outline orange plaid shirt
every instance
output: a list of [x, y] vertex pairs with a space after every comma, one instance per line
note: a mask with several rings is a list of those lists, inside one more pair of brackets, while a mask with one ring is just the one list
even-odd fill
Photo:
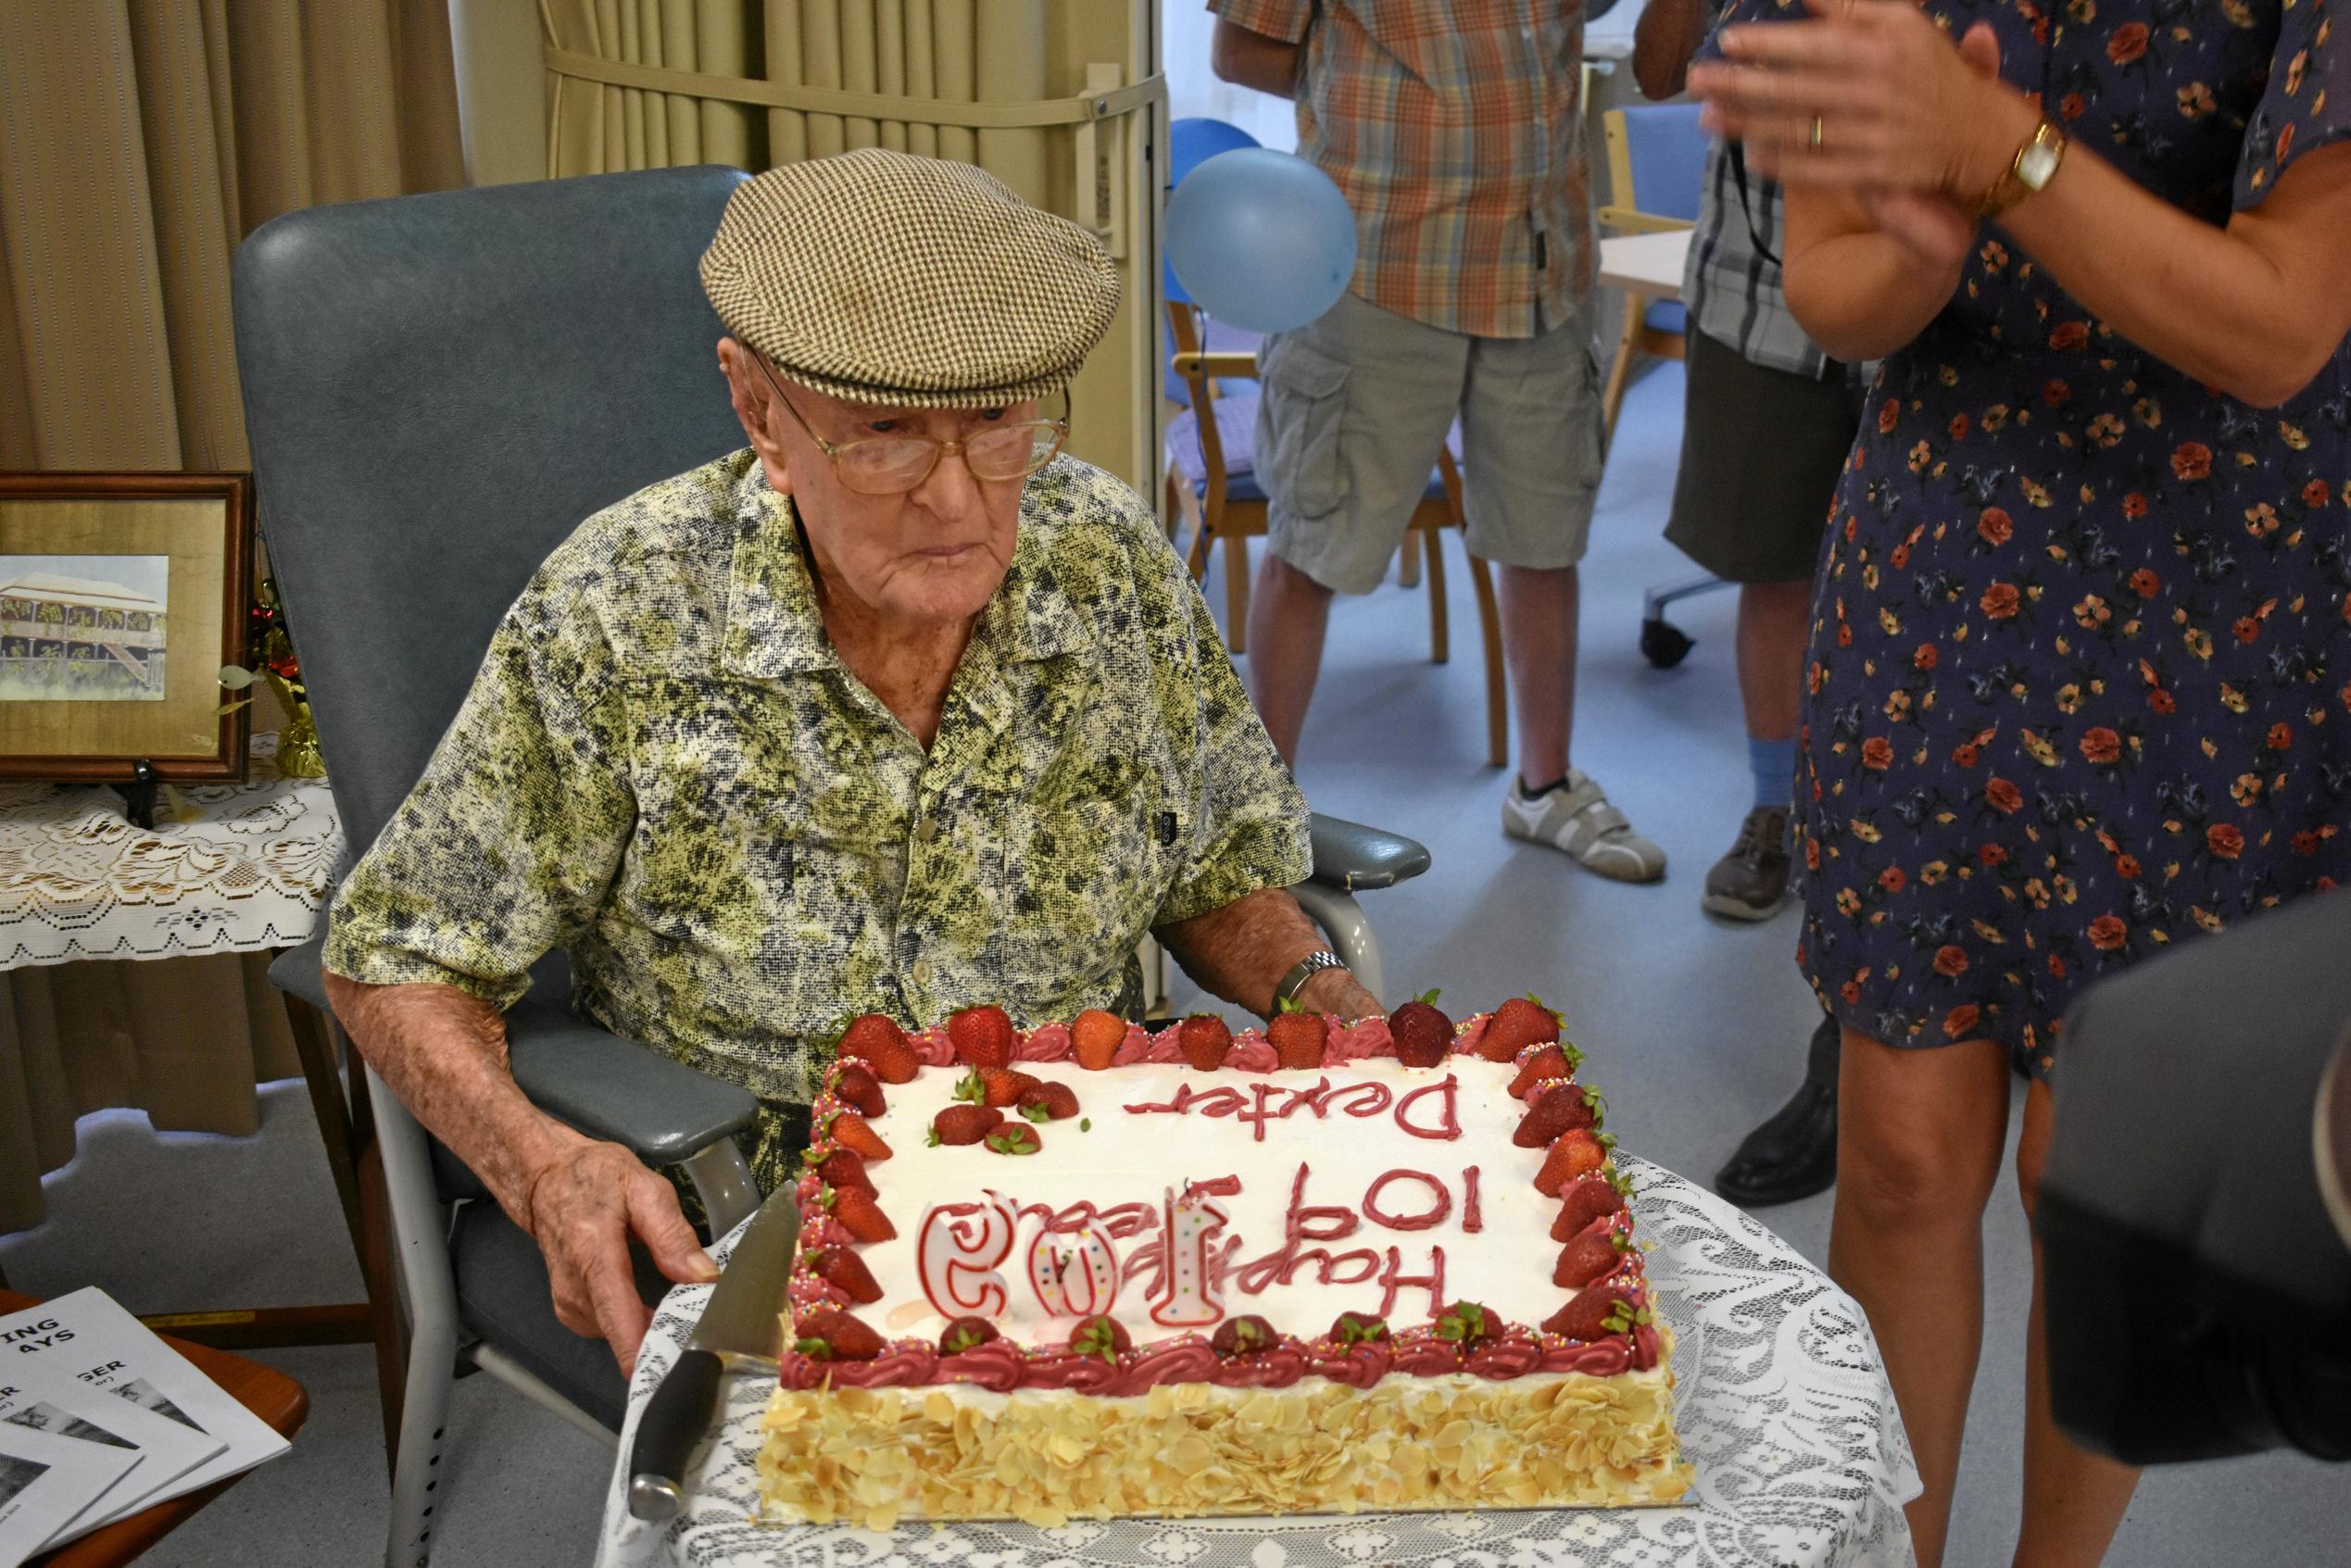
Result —
[[1296, 96], [1300, 150], [1337, 182], [1357, 219], [1359, 254], [1352, 290], [1378, 306], [1450, 331], [1491, 337], [1528, 337], [1564, 322], [1591, 290], [1594, 247], [1580, 89], [1584, 0], [1210, 0], [1210, 9], [1235, 25], [1289, 43], [1305, 42]]

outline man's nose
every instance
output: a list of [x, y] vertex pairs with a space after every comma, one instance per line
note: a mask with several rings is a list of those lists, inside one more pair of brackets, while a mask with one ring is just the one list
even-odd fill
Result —
[[942, 451], [938, 461], [913, 493], [915, 498], [943, 519], [958, 521], [973, 516], [984, 505], [980, 486], [962, 451]]

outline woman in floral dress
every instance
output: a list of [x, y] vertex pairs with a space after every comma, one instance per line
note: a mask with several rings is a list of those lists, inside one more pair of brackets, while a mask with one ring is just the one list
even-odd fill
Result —
[[[1691, 83], [1756, 168], [1790, 184], [1785, 273], [1791, 307], [1837, 358], [1887, 360], [1836, 502], [1817, 589], [1799, 801], [1808, 903], [1800, 962], [1846, 1031], [1831, 1272], [1862, 1301], [1881, 1341], [1927, 1488], [1910, 1512], [1920, 1562], [1941, 1562], [1982, 1319], [1981, 1213], [1999, 1172], [2013, 1066], [2030, 1074], [2018, 1174], [2030, 1207], [2046, 1146], [2064, 1011], [2080, 986], [2176, 944], [2351, 877], [2351, 39], [2334, 37], [2326, 0], [1740, 0], [1724, 32]], [[2050, 1420], [2035, 1289], [2018, 1563], [2096, 1562], [2118, 1522], [2136, 1474], [2070, 1445]], [[2016, 176], [2044, 114], [2068, 143], [2040, 189]]]

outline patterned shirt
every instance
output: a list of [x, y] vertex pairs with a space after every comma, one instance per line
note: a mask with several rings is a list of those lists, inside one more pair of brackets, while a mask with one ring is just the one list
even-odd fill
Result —
[[1122, 1003], [1142, 934], [1309, 874], [1306, 808], [1248, 701], [1198, 592], [1150, 512], [1125, 484], [1073, 458], [1061, 458], [1029, 482], [1009, 574], [974, 630], [928, 753], [842, 664], [826, 639], [793, 511], [748, 449], [657, 484], [592, 517], [552, 554], [506, 616], [468, 698], [409, 797], [338, 891], [325, 956], [327, 968], [364, 984], [441, 983], [505, 1007], [524, 994], [532, 961], [558, 945], [570, 952], [579, 1010], [609, 1029], [781, 1102], [805, 1102], [842, 1016], [879, 1010], [911, 1026], [987, 1001], [1028, 1024]]
[[1783, 291], [1780, 258], [1783, 253], [1783, 191], [1778, 183], [1748, 170], [1742, 193], [1739, 168], [1724, 141], [1716, 140], [1708, 146], [1699, 217], [1686, 264], [1684, 294], [1695, 329], [1731, 348], [1752, 363], [1815, 379], [1827, 375], [1832, 363], [1827, 352], [1811, 340], [1789, 310]]
[[1595, 261], [1580, 88], [1584, 0], [1209, 0], [1223, 20], [1303, 47], [1296, 96], [1300, 151], [1339, 184], [1356, 218], [1359, 247], [1352, 291], [1380, 307], [1450, 331], [1488, 337], [1529, 337], [1566, 321], [1590, 293]]

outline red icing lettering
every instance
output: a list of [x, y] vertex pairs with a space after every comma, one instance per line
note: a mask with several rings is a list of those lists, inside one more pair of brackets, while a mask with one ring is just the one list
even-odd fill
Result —
[[[1462, 1135], [1457, 1114], [1458, 1079], [1450, 1072], [1441, 1081], [1415, 1089], [1402, 1097], [1395, 1107], [1395, 1120], [1399, 1127], [1414, 1137], [1435, 1140], [1454, 1140]], [[1425, 1126], [1412, 1122], [1408, 1113], [1416, 1101], [1430, 1094], [1441, 1097], [1441, 1110], [1434, 1124]]]
[[1342, 1207], [1308, 1205], [1303, 1199], [1311, 1168], [1301, 1162], [1294, 1178], [1285, 1220], [1283, 1247], [1245, 1264], [1233, 1273], [1234, 1287], [1254, 1296], [1277, 1284], [1288, 1286], [1299, 1268], [1310, 1261], [1319, 1262], [1321, 1283], [1331, 1284], [1332, 1257], [1325, 1248], [1304, 1247], [1304, 1242], [1339, 1240], [1352, 1234], [1361, 1223], [1353, 1212]]
[[1478, 1190], [1479, 1168], [1473, 1166], [1465, 1169], [1463, 1173], [1465, 1191], [1462, 1228], [1465, 1233], [1476, 1234], [1483, 1229]]
[[1328, 1103], [1351, 1116], [1369, 1119], [1379, 1114], [1389, 1107], [1392, 1098], [1386, 1085], [1371, 1082], [1365, 1082], [1344, 1086], [1329, 1097]]
[[[1364, 1215], [1377, 1223], [1392, 1230], [1414, 1231], [1434, 1228], [1452, 1211], [1452, 1197], [1443, 1183], [1429, 1173], [1408, 1170], [1391, 1170], [1376, 1178], [1364, 1194], [1361, 1206]], [[1435, 1205], [1421, 1214], [1398, 1216], [1383, 1211], [1378, 1204], [1379, 1195], [1389, 1183], [1403, 1179], [1415, 1180], [1426, 1184], [1435, 1194]]]
[[1100, 1211], [1099, 1218], [1113, 1240], [1125, 1240], [1159, 1224], [1160, 1206], [1137, 1202], [1117, 1205]]
[[1394, 1315], [1398, 1294], [1406, 1286], [1423, 1286], [1429, 1292], [1428, 1315], [1434, 1318], [1445, 1306], [1444, 1279], [1444, 1253], [1442, 1248], [1432, 1246], [1430, 1272], [1422, 1277], [1402, 1274], [1400, 1252], [1394, 1246], [1386, 1249], [1386, 1264], [1377, 1280], [1383, 1289], [1382, 1300], [1376, 1315], [1387, 1320]]
[[1189, 1104], [1200, 1108], [1200, 1114], [1213, 1118], [1228, 1117], [1241, 1111], [1248, 1105], [1248, 1097], [1238, 1089], [1228, 1086], [1216, 1086], [1194, 1097]]

